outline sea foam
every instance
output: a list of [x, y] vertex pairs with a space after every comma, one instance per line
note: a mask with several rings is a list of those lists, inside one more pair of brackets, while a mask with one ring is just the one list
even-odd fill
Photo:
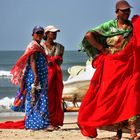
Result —
[[9, 71], [0, 70], [0, 77], [7, 78], [11, 78], [12, 76], [13, 75], [9, 73], [11, 72]]

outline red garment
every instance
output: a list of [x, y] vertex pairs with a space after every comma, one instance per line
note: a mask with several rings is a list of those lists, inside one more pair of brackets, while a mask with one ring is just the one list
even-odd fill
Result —
[[19, 59], [13, 67], [10, 72], [11, 73], [13, 77], [12, 76], [11, 82], [16, 85], [17, 85], [21, 82], [24, 72], [24, 70], [26, 66], [27, 61], [30, 55], [31, 55], [36, 52], [40, 52], [45, 55], [45, 51], [44, 50], [37, 42], [33, 40], [28, 46], [25, 52]]
[[56, 58], [58, 59], [62, 59], [58, 56], [53, 56], [55, 57], [51, 57], [49, 61], [51, 61], [53, 64], [52, 65], [48, 67], [48, 99], [49, 113], [51, 124], [54, 126], [61, 126], [63, 125], [64, 113], [62, 109], [62, 95], [63, 87], [62, 72], [60, 66], [55, 62]]
[[93, 62], [93, 66], [96, 67], [95, 73], [91, 80], [89, 88], [81, 104], [78, 116], [78, 124], [81, 130], [81, 133], [86, 136], [96, 137], [97, 135], [96, 128], [101, 127], [99, 126], [104, 126], [117, 123], [125, 120], [140, 113], [140, 109], [139, 105], [140, 101], [140, 25], [140, 16], [136, 16], [132, 21], [133, 27], [133, 35], [129, 42], [123, 50], [113, 55], [108, 53], [108, 55], [104, 54], [99, 55], [97, 59]]
[[13, 121], [8, 121], [0, 123], [0, 129], [24, 129], [25, 124], [25, 120], [26, 118], [25, 116], [23, 120]]
[[21, 120], [17, 121], [13, 122], [15, 121], [9, 121], [1, 123], [0, 124], [0, 129], [24, 129], [25, 120], [24, 122], [24, 120]]

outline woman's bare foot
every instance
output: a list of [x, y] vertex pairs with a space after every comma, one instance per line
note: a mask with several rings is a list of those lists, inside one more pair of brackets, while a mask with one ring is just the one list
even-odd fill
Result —
[[55, 130], [59, 130], [61, 128], [59, 126], [55, 126], [54, 129]]
[[51, 132], [55, 130], [55, 127], [52, 125], [47, 126], [44, 130], [44, 131], [48, 131]]

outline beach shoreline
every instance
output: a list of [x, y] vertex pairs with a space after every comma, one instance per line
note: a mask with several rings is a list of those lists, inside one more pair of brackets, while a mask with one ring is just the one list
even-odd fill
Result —
[[[0, 129], [0, 139], [3, 140], [15, 140], [13, 139], [20, 140], [84, 140], [93, 139], [91, 138], [85, 137], [81, 134], [77, 124], [77, 112], [67, 112], [69, 113], [65, 113], [64, 121], [64, 125], [59, 130], [51, 132], [46, 132], [42, 130], [37, 131], [33, 131], [22, 129]], [[98, 138], [97, 136], [96, 140], [111, 140], [111, 136], [112, 138], [116, 133], [112, 131], [100, 130], [98, 130]], [[7, 121], [13, 121], [21, 119], [23, 119], [23, 114], [20, 116], [9, 116], [5, 117], [1, 115], [0, 116], [0, 122]], [[128, 140], [129, 136], [129, 133], [123, 133], [123, 137], [122, 140]]]

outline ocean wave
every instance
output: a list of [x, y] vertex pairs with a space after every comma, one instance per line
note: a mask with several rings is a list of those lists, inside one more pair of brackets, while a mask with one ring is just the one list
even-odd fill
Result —
[[14, 98], [11, 98], [5, 97], [1, 99], [0, 100], [0, 113], [3, 112], [9, 112], [11, 110], [10, 107], [13, 103], [14, 102]]
[[0, 77], [5, 78], [11, 78], [12, 76], [13, 75], [9, 73], [11, 72], [9, 71], [0, 70]]

